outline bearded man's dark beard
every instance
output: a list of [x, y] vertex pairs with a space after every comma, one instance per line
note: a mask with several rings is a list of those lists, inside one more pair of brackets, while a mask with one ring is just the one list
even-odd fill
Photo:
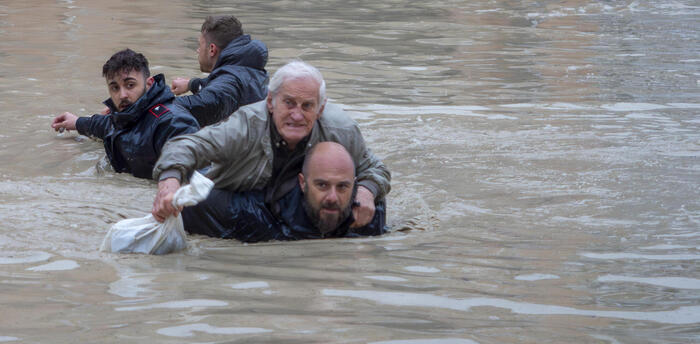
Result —
[[[135, 104], [127, 100], [120, 102], [117, 107], [119, 112], [122, 112], [127, 109], [132, 105]], [[141, 97], [142, 97], [145, 95], [148, 90], [147, 86], [144, 83], [144, 88]]]
[[[353, 190], [352, 196], [348, 204], [344, 209], [340, 209], [340, 207], [336, 202], [335, 204], [326, 202], [321, 204], [319, 209], [314, 209], [307, 200], [308, 190], [308, 185], [304, 191], [304, 197], [302, 201], [303, 208], [313, 224], [324, 236], [336, 230], [340, 224], [344, 222], [350, 215], [352, 211], [353, 201], [356, 194], [356, 186]], [[325, 218], [321, 218], [320, 213], [321, 209], [331, 209], [342, 210], [338, 212], [339, 216], [329, 216]]]

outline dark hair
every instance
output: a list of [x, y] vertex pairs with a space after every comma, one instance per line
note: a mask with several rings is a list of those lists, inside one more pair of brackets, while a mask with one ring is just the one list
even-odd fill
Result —
[[201, 32], [207, 43], [214, 43], [219, 49], [223, 49], [234, 39], [242, 35], [243, 35], [242, 25], [238, 19], [231, 15], [224, 15], [220, 16], [208, 16], [202, 25]]
[[145, 78], [149, 78], [150, 74], [147, 58], [143, 54], [135, 52], [127, 48], [112, 55], [108, 61], [103, 66], [102, 75], [109, 79], [113, 78], [118, 73], [123, 72], [127, 73], [133, 71], [142, 72]]

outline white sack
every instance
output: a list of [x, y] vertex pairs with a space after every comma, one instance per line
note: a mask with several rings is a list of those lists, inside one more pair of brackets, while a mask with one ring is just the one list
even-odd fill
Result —
[[[119, 253], [165, 254], [181, 250], [186, 248], [186, 235], [180, 213], [177, 217], [169, 216], [163, 223], [159, 222], [150, 214], [141, 218], [125, 219], [114, 224], [106, 235], [100, 248], [101, 251]], [[180, 187], [174, 195], [173, 202], [174, 207], [195, 205], [206, 198], [214, 185], [212, 181], [195, 171], [190, 180], [190, 184]]]

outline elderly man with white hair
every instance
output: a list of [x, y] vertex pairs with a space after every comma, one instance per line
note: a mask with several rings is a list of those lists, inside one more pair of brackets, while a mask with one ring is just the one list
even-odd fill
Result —
[[[177, 188], [189, 178], [194, 170], [210, 167], [206, 175], [215, 182], [215, 189], [210, 198], [219, 197], [223, 202], [204, 202], [213, 208], [208, 211], [212, 217], [230, 218], [234, 216], [222, 197], [222, 193], [238, 193], [255, 190], [264, 192], [264, 201], [273, 215], [278, 216], [280, 212], [278, 201], [295, 187], [307, 151], [318, 142], [331, 141], [340, 144], [348, 151], [354, 163], [357, 189], [352, 212], [354, 220], [350, 228], [359, 228], [370, 224], [375, 216], [376, 204], [381, 201], [390, 190], [390, 173], [384, 165], [366, 146], [357, 124], [345, 114], [340, 106], [326, 102], [325, 83], [320, 72], [312, 66], [300, 61], [293, 61], [280, 68], [271, 79], [267, 99], [241, 108], [225, 121], [203, 129], [196, 133], [177, 137], [167, 143], [153, 171], [153, 178], [159, 181], [158, 188], [152, 211], [155, 218], [162, 222], [167, 216], [178, 214], [180, 210], [172, 206], [172, 199]], [[212, 236], [222, 236], [218, 229], [212, 228], [212, 232], [206, 234]]]

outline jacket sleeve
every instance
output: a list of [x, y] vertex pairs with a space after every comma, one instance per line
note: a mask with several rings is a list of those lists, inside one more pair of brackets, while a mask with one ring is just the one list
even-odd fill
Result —
[[175, 137], [180, 135], [193, 133], [199, 130], [199, 125], [193, 117], [189, 116], [173, 116], [165, 121], [161, 120], [158, 124], [157, 129], [154, 134], [154, 149], [158, 156], [160, 156], [162, 149], [166, 142]]
[[174, 137], [165, 143], [162, 149], [160, 156], [153, 169], [153, 179], [158, 181], [161, 173], [166, 172], [171, 173], [175, 171], [179, 172], [180, 179], [182, 183], [186, 183], [189, 177], [194, 170], [202, 168], [213, 162], [229, 161], [230, 159], [234, 159], [239, 155], [235, 150], [238, 131], [227, 126], [228, 121], [212, 126], [206, 127], [194, 133]]
[[390, 192], [391, 186], [390, 187], [391, 174], [382, 161], [374, 155], [370, 149], [366, 147], [365, 142], [360, 131], [359, 127], [356, 123], [352, 128], [351, 142], [347, 143], [346, 147], [350, 147], [351, 153], [356, 164], [357, 178], [358, 185], [363, 186], [370, 190], [374, 195], [376, 200], [383, 199]]
[[105, 136], [109, 133], [112, 127], [111, 116], [109, 115], [103, 115], [97, 114], [90, 117], [80, 117], [76, 122], [76, 128], [78, 132], [82, 135], [99, 138], [104, 140]]
[[207, 83], [203, 84], [201, 80], [190, 84], [198, 88], [197, 85], [203, 85], [195, 94], [187, 96], [182, 96], [177, 98], [177, 103], [189, 110], [195, 116], [201, 127], [216, 123], [226, 118], [236, 110], [238, 109], [241, 95], [241, 85], [240, 81], [236, 76], [226, 73], [222, 73]]
[[188, 88], [192, 94], [197, 94], [202, 88], [206, 86], [206, 78], [191, 78], [188, 84]]

